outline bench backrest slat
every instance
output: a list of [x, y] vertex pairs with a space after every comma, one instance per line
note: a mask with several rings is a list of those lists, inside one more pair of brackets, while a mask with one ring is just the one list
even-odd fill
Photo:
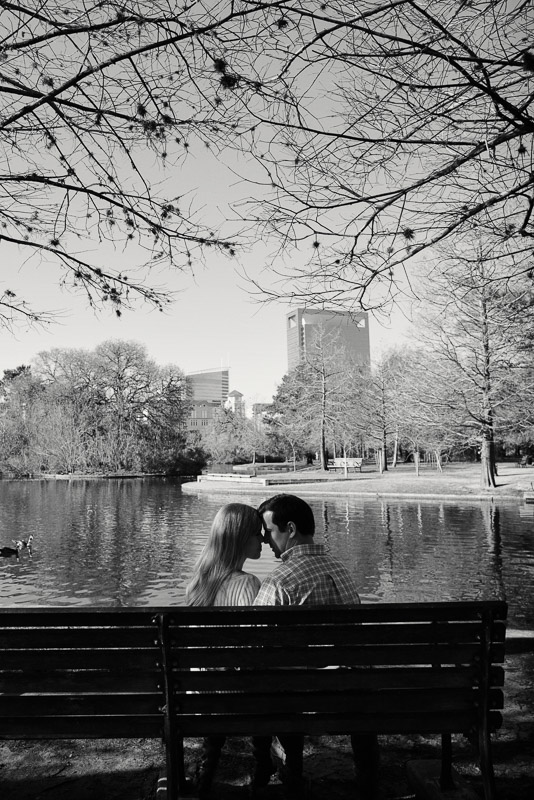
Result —
[[7, 739], [34, 739], [133, 738], [162, 738], [163, 730], [161, 714], [152, 717], [146, 716], [141, 717], [125, 716], [114, 717], [110, 716], [94, 716], [86, 717], [78, 716], [40, 717], [33, 714], [27, 717], [6, 717], [1, 720], [0, 729], [0, 738]]
[[[424, 715], [413, 712], [412, 714], [392, 715], [387, 713], [383, 715], [344, 714], [307, 715], [304, 721], [306, 733], [312, 735], [359, 733], [404, 734], [468, 733], [473, 727], [473, 717], [472, 713], [443, 715]], [[301, 716], [289, 715], [271, 718], [267, 715], [257, 716], [228, 715], [226, 719], [210, 715], [186, 717], [182, 730], [184, 736], [204, 736], [212, 734], [243, 735], [251, 732], [251, 724], [256, 735], [295, 732], [303, 722]], [[489, 719], [491, 730], [497, 730], [502, 723], [502, 715], [498, 712], [490, 712]]]
[[489, 612], [494, 621], [506, 621], [506, 603], [499, 601], [452, 601], [444, 602], [363, 604], [355, 606], [297, 606], [286, 607], [186, 608], [162, 609], [170, 614], [170, 627], [182, 630], [192, 627], [217, 627], [231, 624], [250, 625], [254, 626], [264, 624], [279, 626], [318, 625], [346, 624], [382, 622], [393, 623], [473, 621], [480, 623], [482, 613]]
[[[396, 666], [395, 668], [374, 668], [322, 670], [288, 669], [283, 672], [283, 688], [287, 691], [365, 691], [379, 688], [383, 691], [391, 689], [431, 689], [437, 686], [446, 689], [471, 687], [476, 685], [479, 671], [468, 665], [464, 667], [443, 667], [438, 672], [435, 668], [425, 667], [415, 669]], [[204, 691], [208, 692], [221, 691], [223, 685], [226, 692], [254, 692], [260, 685], [263, 691], [275, 693], [280, 692], [280, 671], [263, 669], [251, 671], [242, 669], [225, 671], [222, 682], [220, 671], [176, 671], [174, 677], [177, 696], [187, 691], [193, 692]], [[504, 683], [504, 668], [495, 666], [491, 668], [490, 679], [492, 687], [502, 687]]]
[[90, 692], [106, 694], [123, 693], [150, 693], [157, 690], [161, 683], [161, 672], [154, 667], [151, 671], [140, 671], [123, 670], [116, 672], [101, 670], [68, 670], [32, 671], [28, 669], [15, 672], [6, 670], [0, 671], [0, 692], [7, 694], [12, 693], [18, 695], [38, 688], [39, 692], [44, 694], [61, 692], [76, 695]]
[[34, 715], [38, 717], [57, 716], [142, 716], [149, 715], [158, 716], [160, 712], [161, 700], [161, 695], [156, 692], [152, 694], [139, 693], [133, 696], [129, 694], [98, 693], [76, 694], [51, 694], [8, 696], [4, 695], [0, 696], [0, 715], [4, 715], [9, 717]]
[[47, 672], [54, 670], [60, 671], [71, 670], [110, 669], [118, 675], [127, 670], [147, 672], [151, 669], [155, 670], [158, 659], [158, 649], [149, 650], [132, 648], [124, 649], [77, 649], [71, 650], [64, 648], [60, 649], [23, 650], [19, 649], [10, 651], [0, 650], [1, 664], [1, 669], [15, 670], [23, 664], [25, 669], [32, 673]]
[[[341, 646], [350, 641], [351, 645], [391, 644], [442, 643], [450, 642], [461, 643], [477, 642], [480, 635], [480, 621], [394, 624], [362, 623], [340, 624], [333, 620], [323, 625], [305, 624], [281, 625], [276, 628], [275, 643], [277, 647], [287, 647], [303, 645], [311, 646], [314, 642], [336, 646]], [[173, 632], [171, 627], [172, 644], [182, 648], [200, 646], [246, 646], [273, 647], [273, 627], [259, 625], [253, 629], [236, 623], [219, 629], [215, 626], [182, 628], [172, 636]], [[504, 641], [504, 624], [494, 629], [493, 641]]]
[[[377, 686], [375, 690], [335, 692], [321, 689], [305, 694], [298, 692], [281, 690], [278, 694], [257, 692], [224, 694], [220, 693], [180, 695], [177, 703], [181, 715], [192, 714], [227, 715], [230, 708], [232, 714], [270, 715], [322, 713], [339, 714], [347, 713], [394, 714], [414, 713], [419, 709], [421, 715], [472, 711], [477, 701], [477, 688], [425, 690], [419, 688], [384, 691]], [[490, 696], [490, 703], [494, 709], [501, 709], [503, 705], [502, 691], [495, 689]]]
[[17, 629], [12, 628], [0, 631], [0, 652], [7, 643], [10, 649], [68, 648], [69, 649], [78, 647], [95, 649], [100, 648], [138, 649], [143, 648], [157, 648], [158, 644], [154, 627], [92, 627], [69, 628], [65, 627], [37, 628], [29, 627]]
[[[218, 668], [242, 668], [252, 669], [267, 666], [274, 668], [295, 666], [323, 668], [328, 666], [397, 665], [427, 665], [471, 663], [480, 653], [480, 644], [440, 645], [394, 645], [383, 647], [376, 645], [365, 647], [356, 646], [324, 647], [319, 646], [295, 648], [240, 648], [224, 647], [176, 649], [173, 652], [181, 668], [211, 669]], [[492, 647], [492, 661], [502, 663], [504, 659], [504, 646], [499, 644]]]

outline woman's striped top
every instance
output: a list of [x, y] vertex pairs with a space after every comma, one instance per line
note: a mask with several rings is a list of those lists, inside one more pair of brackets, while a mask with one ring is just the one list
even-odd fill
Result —
[[241, 606], [252, 605], [260, 587], [260, 580], [254, 575], [240, 571], [232, 574], [223, 584], [220, 588], [215, 598], [213, 606]]

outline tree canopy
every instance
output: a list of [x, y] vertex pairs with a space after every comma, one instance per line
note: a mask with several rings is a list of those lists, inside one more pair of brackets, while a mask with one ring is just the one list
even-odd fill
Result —
[[190, 409], [190, 391], [184, 373], [176, 366], [159, 367], [148, 355], [144, 347], [135, 342], [108, 340], [92, 350], [56, 349], [40, 353], [31, 369], [27, 367], [5, 371], [0, 386], [0, 468], [16, 474], [127, 471], [187, 472], [195, 459], [197, 470], [201, 460], [201, 454], [190, 449], [187, 440], [187, 421]]
[[[534, 54], [531, 45], [533, 3], [514, 0], [397, 0], [255, 2], [251, 0], [193, 0], [180, 6], [167, 0], [128, 0], [87, 4], [77, 0], [29, 0], [25, 3], [2, 2], [0, 65], [0, 241], [62, 266], [65, 282], [86, 291], [90, 301], [109, 300], [118, 311], [136, 295], [161, 306], [168, 298], [140, 268], [161, 265], [186, 268], [209, 247], [232, 254], [239, 242], [273, 234], [303, 250], [302, 258], [290, 260], [286, 272], [273, 262], [273, 268], [290, 282], [274, 294], [310, 303], [368, 306], [385, 302], [410, 260], [476, 222], [494, 238], [496, 248], [514, 273], [531, 268], [534, 199], [532, 161]], [[236, 149], [245, 159], [228, 161], [253, 182], [248, 193], [260, 203], [240, 207], [241, 224], [215, 227], [194, 202], [197, 185], [185, 186], [181, 171], [189, 153], [209, 146], [220, 158]], [[19, 314], [37, 320], [41, 316], [5, 284], [0, 290], [0, 317], [8, 326]], [[131, 269], [116, 268], [110, 255], [127, 249]]]
[[[475, 222], [493, 239], [495, 252], [507, 261], [511, 273], [531, 269], [534, 192], [532, 161], [534, 59], [529, 32], [534, 24], [532, 3], [495, 0], [446, 0], [440, 2], [401, 0], [397, 2], [326, 3], [321, 6], [324, 17], [293, 57], [294, 77], [290, 84], [296, 102], [282, 123], [285, 154], [277, 146], [261, 157], [273, 188], [272, 198], [261, 216], [289, 240], [306, 241], [314, 255], [305, 263], [291, 264], [285, 273], [296, 299], [345, 307], [379, 304], [388, 298], [397, 280], [412, 277], [407, 263], [423, 253], [428, 260], [432, 247], [470, 229]], [[296, 24], [295, 7], [288, 11], [288, 37]]]

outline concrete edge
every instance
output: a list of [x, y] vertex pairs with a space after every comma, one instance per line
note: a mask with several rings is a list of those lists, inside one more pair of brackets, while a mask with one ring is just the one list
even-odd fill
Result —
[[182, 484], [182, 491], [186, 493], [196, 493], [200, 494], [215, 493], [227, 493], [231, 492], [255, 494], [264, 489], [274, 490], [278, 493], [297, 493], [301, 495], [312, 495], [326, 497], [344, 497], [372, 499], [388, 498], [414, 500], [432, 500], [493, 501], [517, 502], [523, 500], [518, 494], [505, 494], [499, 495], [482, 493], [472, 494], [409, 493], [401, 492], [363, 492], [351, 490], [325, 491], [323, 487], [318, 486], [311, 488], [309, 484], [292, 483], [276, 484], [246, 484], [242, 483], [232, 486], [231, 481], [223, 482], [210, 481], [208, 482], [190, 482]]

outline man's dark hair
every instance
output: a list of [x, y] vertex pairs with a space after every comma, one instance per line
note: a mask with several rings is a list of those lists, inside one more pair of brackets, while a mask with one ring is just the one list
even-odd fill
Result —
[[290, 521], [294, 523], [298, 531], [303, 535], [313, 536], [315, 531], [315, 522], [313, 512], [310, 506], [302, 499], [296, 496], [288, 494], [278, 494], [264, 501], [258, 508], [259, 513], [263, 515], [267, 511], [272, 511], [272, 521], [281, 531], [285, 531], [287, 525]]

